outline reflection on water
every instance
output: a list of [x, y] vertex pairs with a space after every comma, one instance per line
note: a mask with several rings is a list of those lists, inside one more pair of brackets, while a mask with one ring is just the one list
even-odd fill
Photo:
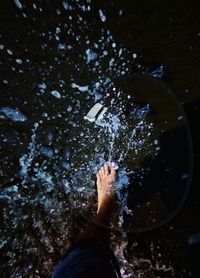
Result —
[[[126, 213], [130, 213], [126, 200], [129, 169], [123, 165], [124, 160], [141, 159], [145, 155], [157, 152], [158, 142], [151, 137], [155, 125], [147, 120], [148, 106], [138, 107], [133, 103], [129, 116], [132, 126], [123, 119], [123, 104], [114, 107], [118, 114], [109, 112], [102, 122], [91, 123], [84, 120], [84, 116], [95, 102], [103, 100], [107, 95], [99, 88], [104, 88], [115, 79], [142, 67], [137, 61], [138, 54], [130, 51], [117, 43], [106, 25], [107, 16], [102, 8], [96, 13], [90, 0], [80, 1], [65, 1], [50, 5], [15, 0], [5, 8], [13, 16], [9, 23], [2, 17], [4, 32], [0, 37], [0, 53], [4, 70], [0, 112], [1, 130], [1, 155], [2, 165], [0, 174], [2, 181], [0, 200], [2, 209], [1, 216], [1, 236], [0, 245], [2, 257], [2, 273], [10, 277], [39, 277], [50, 273], [55, 262], [69, 245], [76, 231], [82, 228], [81, 224], [76, 222], [75, 214], [79, 209], [87, 211], [89, 205], [94, 204], [91, 213], [95, 211], [96, 191], [94, 173], [105, 161], [116, 160], [121, 165], [117, 186], [119, 199]], [[133, 271], [143, 277], [142, 271], [137, 269], [138, 264], [142, 266], [145, 258], [140, 259], [134, 258], [131, 265], [132, 258], [125, 260], [124, 256], [127, 240], [125, 236], [121, 241], [116, 239], [116, 252], [119, 256], [125, 277], [131, 277]], [[151, 74], [158, 77], [162, 77], [163, 67]], [[173, 268], [162, 266], [164, 271], [173, 274]], [[119, 17], [123, 16], [123, 10], [118, 10]], [[120, 99], [117, 90], [113, 97]], [[123, 264], [127, 265], [128, 275], [124, 269]], [[149, 270], [153, 265], [148, 260]], [[122, 146], [123, 152], [118, 148]], [[112, 104], [109, 109], [113, 109]]]

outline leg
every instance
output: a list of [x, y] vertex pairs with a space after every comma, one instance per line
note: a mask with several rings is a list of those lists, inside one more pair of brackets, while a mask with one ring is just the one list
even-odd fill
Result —
[[84, 233], [83, 231], [83, 233], [79, 239], [81, 238], [82, 239], [86, 237], [92, 237], [106, 245], [109, 245], [109, 230], [102, 227], [100, 226], [102, 225], [109, 226], [111, 218], [113, 214], [115, 206], [115, 192], [114, 188], [116, 179], [116, 164], [113, 162], [109, 164], [105, 164], [97, 173], [97, 184], [98, 200], [98, 204], [97, 215], [95, 221], [98, 225], [91, 223], [90, 225]]
[[[109, 230], [101, 227], [91, 222], [90, 225], [84, 233], [80, 236], [78, 241], [68, 251], [60, 263], [58, 264], [53, 273], [53, 278], [89, 277], [93, 277], [100, 278], [104, 277], [117, 278], [121, 278], [119, 266], [117, 260], [109, 247]], [[116, 166], [113, 162], [111, 165], [106, 164], [98, 171], [97, 176], [98, 207], [97, 211], [96, 222], [103, 225], [109, 225], [112, 214], [113, 213], [115, 196], [114, 190], [114, 186], [116, 178]]]

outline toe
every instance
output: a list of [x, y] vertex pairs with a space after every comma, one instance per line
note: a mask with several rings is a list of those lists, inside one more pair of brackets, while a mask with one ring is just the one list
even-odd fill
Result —
[[104, 167], [101, 167], [101, 172], [103, 176], [105, 175], [105, 171]]
[[109, 170], [107, 162], [104, 166], [104, 170], [106, 175], [110, 174], [109, 173]]
[[111, 175], [115, 177], [116, 175], [116, 165], [113, 161], [111, 164], [110, 170], [111, 168]]
[[101, 179], [102, 177], [103, 179], [103, 174], [101, 168], [98, 172], [98, 173]]
[[96, 177], [97, 177], [97, 181], [100, 181], [101, 177], [100, 179], [100, 175], [99, 172], [97, 172]]

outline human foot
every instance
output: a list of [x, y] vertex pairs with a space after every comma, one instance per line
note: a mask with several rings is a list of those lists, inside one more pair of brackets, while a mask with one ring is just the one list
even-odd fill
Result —
[[97, 182], [98, 202], [98, 208], [97, 213], [99, 212], [100, 208], [102, 208], [107, 201], [112, 201], [110, 200], [114, 199], [114, 187], [116, 179], [116, 164], [113, 162], [109, 163], [106, 163], [97, 173]]

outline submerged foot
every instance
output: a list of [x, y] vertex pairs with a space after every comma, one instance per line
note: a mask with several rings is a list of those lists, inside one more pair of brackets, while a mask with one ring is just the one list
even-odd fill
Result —
[[110, 200], [114, 199], [114, 187], [116, 179], [116, 164], [113, 162], [110, 163], [106, 163], [97, 173], [97, 182], [98, 202], [98, 208], [97, 213], [98, 213], [100, 208], [102, 208], [107, 201], [112, 201]]

